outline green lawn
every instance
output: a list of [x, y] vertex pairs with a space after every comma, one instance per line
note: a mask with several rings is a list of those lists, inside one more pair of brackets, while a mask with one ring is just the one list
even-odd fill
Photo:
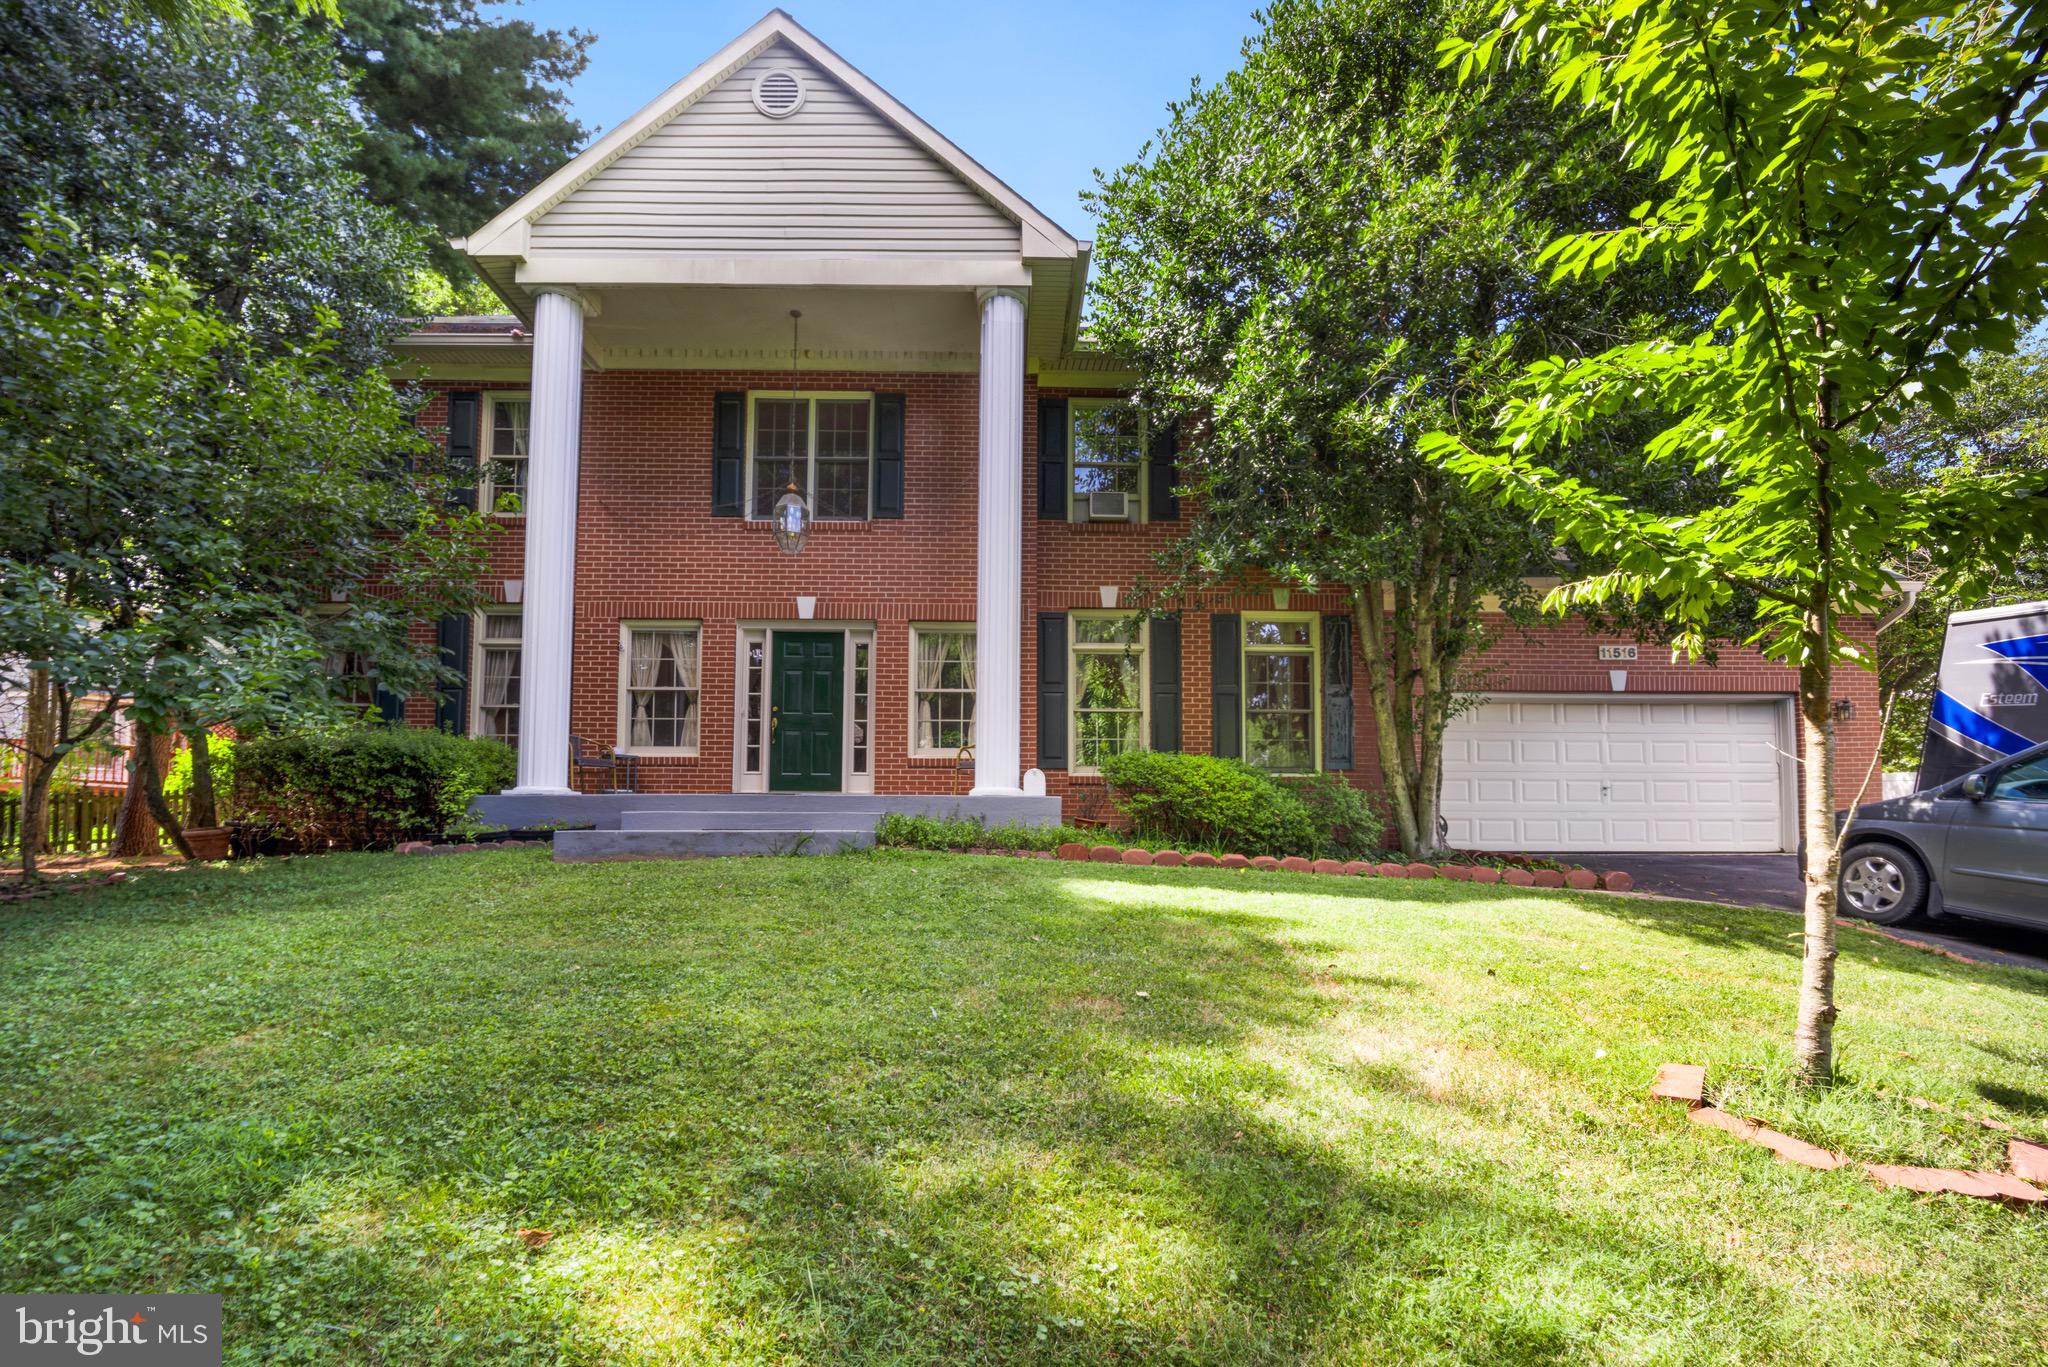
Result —
[[[425, 859], [362, 855], [149, 874], [126, 886], [0, 910], [0, 1287], [224, 1291], [231, 1363], [946, 1362], [2022, 1362], [2048, 1359], [2048, 1216], [1880, 1191], [1855, 1173], [1795, 1170], [1642, 1098], [1658, 1061], [1697, 1060], [1763, 1107], [1790, 1027], [1798, 927], [1784, 914], [1462, 886], [919, 855], [559, 866], [534, 851]], [[1963, 1159], [1987, 1149], [1975, 1129], [1880, 1097], [1915, 1095], [2048, 1131], [2048, 976], [1961, 965], [1858, 932], [1844, 934], [1841, 1041], [1851, 1085], [1802, 1117], [1868, 1157]], [[554, 1235], [529, 1253], [521, 1228]]]

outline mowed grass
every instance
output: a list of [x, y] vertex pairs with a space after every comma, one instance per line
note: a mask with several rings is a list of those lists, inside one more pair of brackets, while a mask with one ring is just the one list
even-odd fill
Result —
[[[1856, 1173], [1796, 1170], [1643, 1098], [1657, 1062], [1695, 1060], [1768, 1103], [1791, 1023], [1798, 925], [1783, 914], [1461, 886], [918, 855], [558, 866], [537, 851], [419, 859], [367, 854], [149, 874], [126, 886], [0, 911], [0, 1286], [224, 1292], [230, 1363], [2034, 1362], [2048, 1357], [2048, 1218], [1963, 1199], [1881, 1192]], [[2048, 976], [1961, 965], [1861, 933], [1844, 933], [1841, 980], [1846, 1088], [1813, 1115], [1889, 1156], [1941, 1158], [1979, 1143], [1973, 1127], [1902, 1106], [1907, 1094], [2010, 1122], [2038, 1138], [2048, 1126]]]

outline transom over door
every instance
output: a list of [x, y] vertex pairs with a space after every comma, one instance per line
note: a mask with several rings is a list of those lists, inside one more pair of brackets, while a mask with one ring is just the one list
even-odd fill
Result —
[[1443, 810], [1453, 847], [1506, 851], [1777, 851], [1785, 848], [1778, 745], [1781, 704], [1771, 700], [1682, 699], [1626, 701], [1585, 698], [1486, 701], [1452, 721], [1445, 736]]
[[778, 791], [840, 791], [841, 779], [844, 636], [838, 632], [777, 632], [773, 635], [769, 788]]

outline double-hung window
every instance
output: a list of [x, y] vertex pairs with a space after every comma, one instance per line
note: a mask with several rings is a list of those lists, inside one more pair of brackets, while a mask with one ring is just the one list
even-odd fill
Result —
[[913, 704], [912, 749], [913, 755], [953, 757], [963, 747], [973, 746], [976, 674], [976, 634], [972, 627], [923, 626], [913, 627]]
[[622, 648], [620, 745], [634, 753], [696, 754], [698, 749], [700, 718], [699, 627], [693, 623], [622, 623]]
[[1145, 449], [1142, 415], [1136, 406], [1123, 400], [1077, 398], [1068, 402], [1072, 492], [1081, 515], [1088, 520], [1121, 520], [1110, 512], [1121, 501], [1125, 519], [1142, 512]]
[[494, 737], [516, 748], [518, 744], [522, 647], [522, 617], [518, 611], [488, 610], [478, 614], [476, 660], [473, 675], [473, 734]]
[[1315, 614], [1273, 614], [1244, 616], [1244, 751], [1246, 761], [1257, 768], [1283, 773], [1309, 772], [1317, 768], [1317, 708], [1320, 623]]
[[499, 514], [523, 514], [527, 509], [529, 436], [531, 404], [528, 394], [488, 394], [482, 457], [485, 467], [481, 507]]
[[861, 521], [871, 517], [874, 426], [872, 394], [770, 395], [753, 395], [748, 506], [751, 518], [766, 519], [791, 483], [810, 502], [813, 518], [824, 521]]
[[1069, 613], [1073, 699], [1073, 769], [1078, 772], [1096, 772], [1105, 758], [1144, 747], [1146, 693], [1143, 625], [1129, 614], [1093, 614]]

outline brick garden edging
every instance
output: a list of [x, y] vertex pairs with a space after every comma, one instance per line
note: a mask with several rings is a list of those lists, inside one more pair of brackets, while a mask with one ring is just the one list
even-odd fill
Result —
[[[1865, 1163], [1854, 1164], [1880, 1186], [1930, 1194], [1946, 1192], [2027, 1207], [2048, 1204], [2048, 1194], [2031, 1182], [2048, 1182], [2048, 1147], [2015, 1138], [2008, 1140], [2007, 1159], [2011, 1173]], [[1851, 1165], [1851, 1159], [1716, 1107], [1705, 1100], [1705, 1070], [1704, 1066], [1668, 1063], [1660, 1066], [1648, 1093], [1652, 1099], [1683, 1103], [1693, 1123], [1720, 1129], [1742, 1140], [1771, 1149], [1780, 1160], [1823, 1172]]]
[[1306, 859], [1301, 857], [1244, 856], [1239, 854], [1213, 855], [1203, 852], [1188, 853], [1070, 842], [1059, 846], [1053, 856], [1062, 860], [1144, 867], [1179, 867], [1275, 870], [1340, 876], [1448, 880], [1525, 887], [1628, 892], [1634, 887], [1632, 875], [1617, 870], [1598, 875], [1589, 869], [1556, 870], [1500, 869], [1488, 865], [1375, 862], [1363, 860]]

